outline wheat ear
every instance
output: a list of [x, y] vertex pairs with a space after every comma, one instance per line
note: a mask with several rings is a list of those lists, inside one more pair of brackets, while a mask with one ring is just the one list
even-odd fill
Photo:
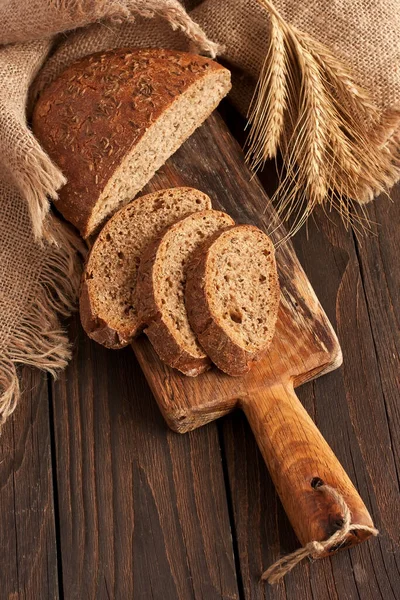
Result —
[[284, 126], [284, 115], [287, 105], [287, 59], [284, 34], [275, 16], [271, 15], [270, 47], [264, 62], [258, 83], [254, 92], [251, 111], [248, 116], [250, 121], [256, 123], [249, 136], [249, 142], [252, 148], [252, 163], [255, 169], [267, 160], [276, 156]]
[[[262, 167], [265, 161], [276, 154], [278, 147], [282, 154], [286, 173], [273, 199], [277, 200], [278, 214], [287, 217], [294, 215], [293, 233], [302, 225], [317, 205], [327, 205], [338, 210], [347, 223], [362, 228], [368, 227], [365, 217], [353, 208], [357, 202], [372, 198], [375, 194], [387, 191], [400, 174], [400, 166], [394, 154], [392, 145], [384, 143], [383, 129], [387, 131], [386, 122], [379, 128], [379, 113], [368, 93], [357, 84], [349, 69], [322, 44], [286, 22], [269, 0], [258, 0], [271, 16], [271, 35], [269, 51], [249, 110], [250, 133], [247, 159], [254, 170]], [[397, 115], [391, 117], [395, 123]]]
[[297, 37], [301, 38], [303, 44], [313, 56], [318, 63], [330, 82], [334, 87], [334, 91], [338, 96], [338, 100], [343, 100], [345, 104], [350, 103], [352, 109], [357, 114], [366, 116], [375, 120], [379, 118], [379, 113], [370, 93], [357, 84], [349, 68], [330, 51], [327, 47], [305, 32], [301, 32], [293, 26], [293, 30], [297, 32]]

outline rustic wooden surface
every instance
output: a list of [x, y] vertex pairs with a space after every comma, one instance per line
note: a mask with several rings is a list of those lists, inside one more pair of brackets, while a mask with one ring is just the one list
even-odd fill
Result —
[[[352, 523], [372, 527], [373, 523], [363, 502], [347, 475], [295, 395], [293, 387], [340, 366], [342, 358], [337, 338], [296, 256], [291, 241], [284, 241], [286, 233], [282, 227], [276, 228], [276, 214], [265, 192], [246, 166], [241, 149], [232, 137], [221, 117], [214, 113], [168, 162], [143, 191], [151, 192], [172, 186], [194, 186], [210, 195], [214, 208], [225, 210], [239, 223], [250, 222], [271, 234], [276, 250], [276, 260], [280, 284], [280, 305], [274, 338], [266, 355], [243, 377], [230, 377], [214, 368], [194, 378], [188, 377], [162, 363], [145, 336], [140, 336], [131, 344], [167, 424], [176, 432], [187, 432], [232, 411], [236, 406], [240, 406], [247, 416], [287, 515], [301, 544], [326, 540], [337, 530], [341, 512], [334, 499], [313, 488], [312, 482], [317, 479], [332, 487], [342, 495], [351, 511]], [[370, 536], [370, 531], [349, 532], [341, 544], [341, 548], [357, 544]], [[199, 156], [204, 157], [199, 164]]]
[[[370, 217], [380, 223], [377, 233], [358, 242], [351, 232], [346, 232], [335, 215], [320, 215], [293, 239], [297, 254], [324, 308], [337, 331], [344, 355], [344, 367], [297, 389], [298, 395], [357, 487], [381, 533], [380, 537], [327, 559], [299, 566], [274, 588], [259, 582], [260, 572], [281, 554], [299, 546], [283, 511], [262, 458], [244, 416], [239, 411], [182, 436], [168, 431], [131, 349], [111, 353], [84, 337], [76, 317], [71, 323], [71, 334], [77, 347], [71, 365], [55, 384], [25, 368], [22, 373], [23, 399], [0, 436], [0, 599], [151, 599], [332, 600], [395, 600], [400, 595], [400, 513], [399, 490], [400, 442], [399, 378], [400, 266], [398, 259], [400, 187], [392, 192], [392, 202], [380, 197], [369, 209]], [[261, 176], [268, 192], [274, 187], [274, 165], [269, 165]], [[230, 124], [238, 134], [242, 124], [231, 117]]]

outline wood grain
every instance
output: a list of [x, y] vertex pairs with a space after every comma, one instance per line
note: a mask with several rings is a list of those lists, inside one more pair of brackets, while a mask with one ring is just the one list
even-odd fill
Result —
[[[222, 208], [240, 222], [249, 220], [270, 233], [277, 247], [276, 258], [281, 288], [281, 301], [275, 335], [267, 354], [245, 376], [232, 378], [214, 368], [195, 378], [186, 377], [161, 362], [145, 338], [138, 338], [132, 345], [165, 419], [175, 431], [186, 432], [231, 411], [237, 404], [244, 408], [291, 522], [302, 545], [314, 540], [326, 540], [339, 528], [341, 519], [339, 507], [330, 498], [323, 501], [320, 492], [312, 486], [316, 478], [333, 487], [343, 496], [351, 511], [354, 523], [372, 527], [372, 520], [352, 483], [294, 394], [293, 387], [340, 365], [341, 351], [334, 332], [297, 259], [290, 242], [281, 243], [285, 231], [276, 227], [276, 216], [269, 200], [245, 165], [242, 152], [227, 130], [221, 119], [214, 114], [206, 122], [165, 165], [163, 169], [146, 188], [147, 192], [174, 185], [186, 185], [196, 187], [208, 194], [216, 208]], [[371, 535], [364, 532], [360, 534], [349, 534], [340, 548], [358, 543]], [[200, 166], [198, 156], [204, 157]], [[211, 155], [209, 148], [217, 150]]]
[[167, 429], [131, 349], [110, 352], [89, 340], [75, 320], [71, 333], [76, 340], [76, 353], [70, 366], [53, 387], [59, 496], [60, 528], [64, 596], [69, 599], [129, 598], [214, 599], [238, 599], [229, 521], [216, 425], [211, 425], [196, 434], [180, 437]]
[[53, 503], [53, 480], [51, 460], [49, 409], [46, 377], [38, 371], [25, 368], [21, 372], [23, 396], [17, 409], [2, 429], [0, 443], [0, 598], [13, 600], [22, 599], [58, 599], [57, 552], [55, 518]]
[[[292, 383], [285, 381], [252, 395], [251, 400], [244, 403], [244, 411], [255, 436], [287, 515], [301, 544], [304, 545], [313, 540], [324, 541], [342, 526], [343, 516], [341, 507], [328, 495], [319, 490], [321, 483], [327, 484], [340, 493], [351, 510], [352, 522], [370, 527], [374, 526], [366, 508], [346, 473], [310, 417], [295, 395]], [[370, 532], [361, 530], [350, 534], [336, 549], [332, 544], [329, 552], [356, 544], [370, 537]]]

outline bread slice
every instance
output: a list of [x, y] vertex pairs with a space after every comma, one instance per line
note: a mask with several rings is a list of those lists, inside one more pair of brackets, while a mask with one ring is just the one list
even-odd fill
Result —
[[273, 337], [278, 311], [280, 292], [273, 245], [269, 238], [256, 227], [248, 225], [239, 225], [216, 235], [203, 246], [188, 266], [185, 299], [189, 322], [202, 348], [219, 368], [229, 375], [238, 376], [247, 372], [255, 361], [266, 351]]
[[218, 231], [234, 224], [232, 218], [223, 212], [208, 210], [191, 215], [172, 226], [155, 242], [144, 253], [139, 269], [137, 283], [136, 296], [139, 318], [147, 327], [145, 331], [161, 359], [169, 365], [190, 376], [195, 376], [208, 369], [211, 364], [209, 359], [198, 343], [188, 321], [184, 300], [185, 277], [187, 263], [198, 246]]
[[114, 215], [100, 233], [92, 248], [83, 274], [80, 297], [80, 314], [83, 327], [91, 338], [110, 348], [119, 348], [127, 345], [138, 332], [139, 325], [136, 307], [133, 295], [136, 283], [137, 272], [141, 256], [146, 247], [165, 229], [178, 220], [192, 213], [212, 208], [210, 197], [196, 189], [181, 187], [168, 189], [140, 197]]
[[207, 117], [230, 90], [230, 72], [212, 60], [196, 55], [163, 49], [119, 49], [95, 54], [81, 59], [70, 66], [43, 92], [35, 106], [33, 117], [33, 131], [44, 148], [66, 176], [68, 182], [60, 191], [56, 206], [63, 216], [77, 227], [85, 238], [96, 232], [105, 219], [131, 200], [152, 177], [155, 172], [180, 146]]

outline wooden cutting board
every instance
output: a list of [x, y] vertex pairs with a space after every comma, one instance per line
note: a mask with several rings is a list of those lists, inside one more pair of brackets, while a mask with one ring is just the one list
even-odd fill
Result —
[[[145, 336], [140, 336], [132, 345], [164, 417], [171, 428], [181, 433], [194, 429], [239, 407], [244, 410], [256, 437], [286, 511], [300, 541], [303, 545], [312, 540], [324, 540], [341, 526], [341, 510], [334, 499], [319, 492], [321, 481], [335, 488], [344, 498], [351, 511], [353, 523], [372, 526], [372, 521], [365, 506], [343, 469], [295, 395], [294, 387], [340, 366], [342, 357], [338, 340], [289, 242], [281, 242], [285, 235], [283, 227], [276, 229], [276, 214], [257, 178], [252, 176], [245, 164], [242, 152], [219, 116], [215, 113], [192, 136], [155, 176], [144, 192], [182, 185], [195, 187], [210, 195], [214, 207], [226, 211], [239, 223], [253, 223], [270, 234], [277, 248], [276, 254], [281, 290], [281, 302], [275, 336], [269, 353], [245, 376], [238, 378], [230, 377], [214, 369], [195, 378], [187, 377], [161, 363]], [[369, 536], [368, 532], [350, 532], [342, 547], [357, 543]]]

